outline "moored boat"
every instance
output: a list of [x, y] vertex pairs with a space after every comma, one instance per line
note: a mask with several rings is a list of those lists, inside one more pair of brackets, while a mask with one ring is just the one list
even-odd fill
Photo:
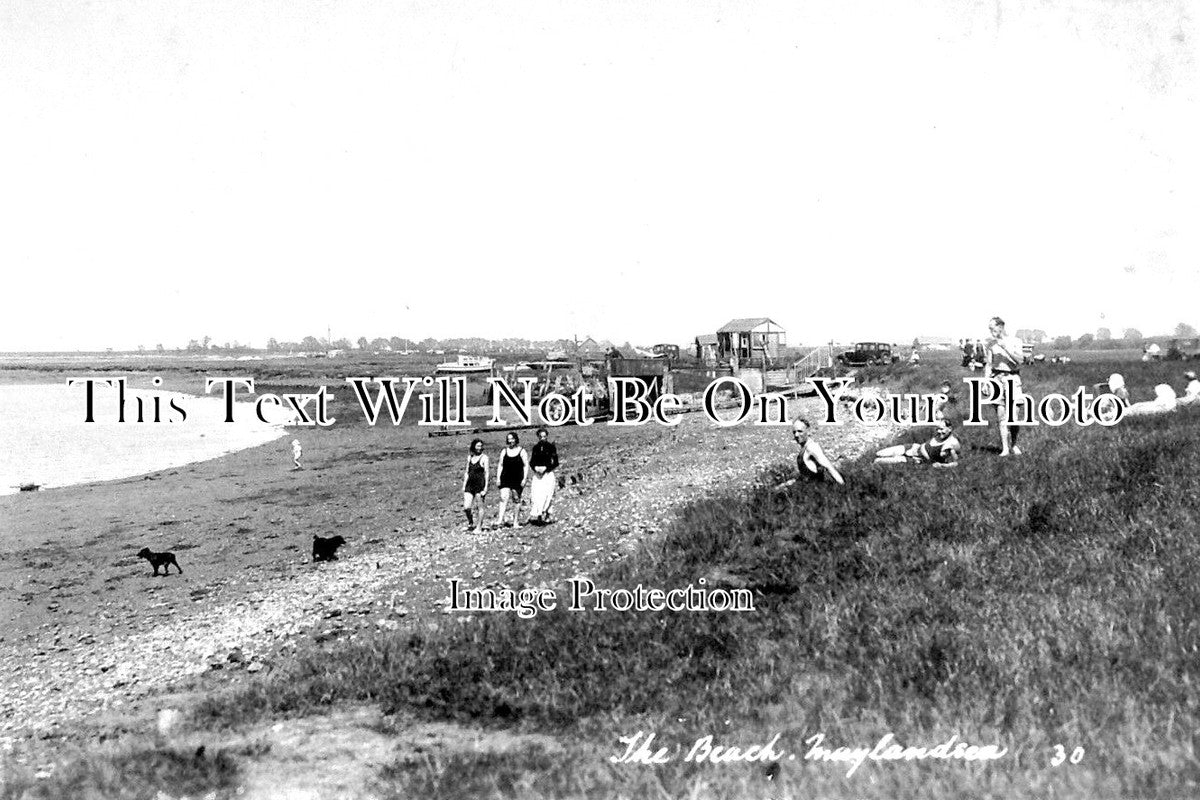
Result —
[[459, 374], [468, 373], [491, 373], [494, 361], [492, 358], [466, 355], [459, 355], [456, 361], [442, 363], [437, 366], [436, 372], [441, 373]]

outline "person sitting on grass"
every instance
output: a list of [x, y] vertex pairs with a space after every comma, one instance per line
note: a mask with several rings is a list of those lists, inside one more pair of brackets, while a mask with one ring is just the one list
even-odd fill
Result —
[[1200, 381], [1194, 371], [1189, 370], [1184, 373], [1184, 377], [1187, 382], [1184, 391], [1184, 395], [1177, 401], [1181, 404], [1191, 404], [1200, 403]]
[[801, 448], [797, 456], [797, 469], [798, 477], [787, 481], [775, 488], [779, 490], [790, 486], [798, 482], [821, 482], [827, 477], [840, 485], [844, 485], [844, 478], [828, 458], [819, 444], [810, 437], [811, 424], [806, 418], [800, 417], [795, 420], [792, 427], [792, 434], [795, 442]]
[[950, 467], [957, 466], [961, 444], [953, 432], [953, 428], [948, 420], [943, 419], [938, 423], [938, 427], [928, 442], [908, 445], [896, 445], [885, 448], [877, 452], [875, 462], [885, 464], [916, 463], [929, 463], [936, 467]]
[[[1123, 377], [1120, 373], [1112, 373], [1107, 382], [1095, 384], [1093, 388], [1097, 395], [1109, 394], [1116, 398], [1116, 402], [1121, 406], [1122, 413], [1130, 404], [1130, 396]], [[1095, 411], [1099, 415], [1103, 415], [1111, 418], [1118, 411], [1112, 407], [1114, 401], [1102, 396], [1097, 402]]]
[[1130, 396], [1123, 377], [1120, 373], [1114, 373], [1110, 375], [1107, 386], [1108, 392], [1112, 394], [1127, 405], [1130, 403]]

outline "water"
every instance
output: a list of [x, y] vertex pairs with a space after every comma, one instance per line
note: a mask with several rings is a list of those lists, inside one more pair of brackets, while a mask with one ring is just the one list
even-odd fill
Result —
[[[170, 393], [126, 390], [126, 419], [137, 418], [133, 397], [141, 397], [147, 415], [151, 414], [153, 398], [157, 395], [163, 418], [177, 421], [154, 423], [117, 422], [116, 390], [97, 386], [95, 397], [95, 423], [85, 423], [86, 402], [84, 387], [64, 385], [0, 385], [0, 494], [16, 493], [20, 484], [35, 483], [47, 488], [124, 478], [206, 460], [277, 439], [288, 433], [281, 424], [287, 421], [280, 413], [268, 417], [273, 424], [263, 424], [254, 415], [252, 405], [238, 403], [234, 423], [224, 423], [224, 401], [214, 397], [195, 397]], [[186, 419], [179, 421], [179, 414], [168, 407], [171, 398], [186, 411]], [[280, 458], [291, 457], [281, 452]]]

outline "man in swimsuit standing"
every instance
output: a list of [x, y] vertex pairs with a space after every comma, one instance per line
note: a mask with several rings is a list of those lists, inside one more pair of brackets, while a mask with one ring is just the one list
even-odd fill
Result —
[[991, 335], [985, 347], [984, 378], [999, 380], [1003, 389], [997, 400], [997, 412], [1001, 443], [1001, 456], [1020, 455], [1021, 451], [1016, 442], [1021, 427], [1009, 422], [1006, 403], [1011, 396], [1015, 402], [1021, 397], [1021, 383], [1019, 373], [1023, 358], [1023, 345], [1018, 337], [1005, 335], [1005, 320], [994, 316], [989, 322], [989, 331]]

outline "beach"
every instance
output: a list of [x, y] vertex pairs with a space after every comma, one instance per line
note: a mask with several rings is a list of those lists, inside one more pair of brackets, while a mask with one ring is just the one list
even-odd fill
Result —
[[[291, 429], [285, 438], [215, 458], [116, 480], [0, 497], [0, 675], [10, 689], [0, 701], [0, 745], [16, 786], [90, 787], [115, 777], [111, 796], [126, 796], [158, 762], [184, 765], [196, 789], [253, 798], [436, 796], [492, 796], [510, 773], [543, 786], [540, 797], [583, 796], [556, 777], [611, 790], [609, 796], [642, 796], [660, 783], [683, 797], [696, 785], [686, 758], [644, 768], [607, 766], [620, 738], [653, 729], [665, 743], [758, 746], [780, 735], [804, 766], [787, 771], [791, 783], [833, 796], [863, 796], [839, 768], [810, 764], [800, 744], [817, 734], [866, 748], [890, 736], [921, 749], [957, 740], [1011, 751], [1023, 741], [1050, 759], [1057, 743], [1086, 761], [1071, 775], [1008, 758], [987, 768], [986, 781], [999, 797], [1069, 786], [1091, 796], [1112, 796], [1152, 779], [1141, 746], [1117, 753], [1141, 728], [1137, 719], [1114, 724], [1100, 710], [1129, 695], [1155, 714], [1175, 701], [1139, 695], [1144, 670], [1185, 692], [1191, 611], [1175, 573], [1190, 574], [1195, 547], [1187, 525], [1140, 521], [1136, 538], [1125, 516], [1130, 502], [1155, 514], [1186, 513], [1195, 485], [1177, 468], [1195, 457], [1177, 433], [1190, 425], [1186, 411], [1112, 428], [1037, 426], [1023, 434], [1021, 459], [998, 458], [993, 427], [962, 428], [966, 456], [955, 470], [864, 464], [859, 455], [928, 434], [857, 422], [814, 426], [812, 435], [846, 474], [846, 485], [778, 486], [795, 472], [796, 447], [790, 425], [717, 425], [702, 413], [682, 413], [677, 424], [566, 426], [552, 430], [561, 460], [552, 526], [496, 529], [495, 471], [504, 433], [368, 424], [342, 404], [335, 426]], [[624, 612], [621, 594], [695, 588], [749, 596], [755, 613]], [[929, 766], [871, 770], [880, 798], [943, 781], [948, 797], [984, 778], [974, 771]], [[478, 435], [493, 467], [482, 534], [467, 531], [460, 494], [468, 445]], [[1038, 396], [1089, 383], [1118, 364], [1029, 370], [1028, 391]], [[558, 609], [541, 614], [449, 607], [457, 599], [557, 594]], [[713, 797], [748, 797], [775, 777], [755, 768], [706, 772]], [[917, 392], [937, 374], [901, 368], [853, 391], [857, 397]], [[1074, 694], [1043, 706], [1049, 688], [1060, 687], [1062, 647], [1077, 648], [1070, 685], [1105, 694], [1095, 705]], [[1153, 364], [1124, 368], [1141, 394], [1176, 367]], [[311, 564], [312, 536], [346, 538], [337, 561]], [[157, 577], [137, 552], [174, 552], [182, 571]], [[817, 396], [789, 404], [787, 416], [821, 420], [827, 408]], [[1133, 645], [1155, 647], [1113, 680], [1107, 666]], [[1164, 759], [1181, 769], [1187, 752], [1166, 722]], [[592, 579], [598, 590], [582, 613], [572, 613], [569, 594]], [[302, 442], [304, 469], [293, 470], [291, 438]], [[264, 380], [260, 392], [302, 385]], [[527, 428], [516, 431], [527, 448], [536, 436]], [[611, 609], [595, 609], [604, 589]]]
[[[589, 573], [639, 547], [666, 523], [674, 509], [714, 487], [749, 482], [760, 469], [794, 458], [787, 427], [746, 425], [720, 429], [698, 414], [688, 414], [675, 429], [652, 425], [621, 429], [602, 425], [556, 429], [564, 484], [555, 501], [555, 525], [466, 533], [461, 508], [462, 466], [470, 436], [429, 437], [423, 428], [344, 425], [303, 433], [306, 469], [293, 472], [287, 441], [273, 442], [210, 460], [115, 481], [0, 498], [0, 612], [11, 621], [3, 633], [0, 673], [10, 690], [0, 705], [5, 737], [50, 736], [84, 717], [101, 726], [157, 707], [153, 695], [189, 683], [198, 692], [247, 672], [267, 670], [306, 639], [333, 644], [366, 629], [445, 624], [449, 578], [461, 578], [475, 585], [538, 586]], [[889, 431], [859, 427], [826, 437], [834, 457], [850, 457]], [[175, 552], [184, 573], [157, 578], [136, 554], [141, 547]], [[348, 541], [336, 563], [309, 564], [312, 535], [342, 535]], [[483, 435], [493, 459], [500, 445], [499, 434]], [[494, 521], [497, 491], [487, 495], [488, 522]]]

